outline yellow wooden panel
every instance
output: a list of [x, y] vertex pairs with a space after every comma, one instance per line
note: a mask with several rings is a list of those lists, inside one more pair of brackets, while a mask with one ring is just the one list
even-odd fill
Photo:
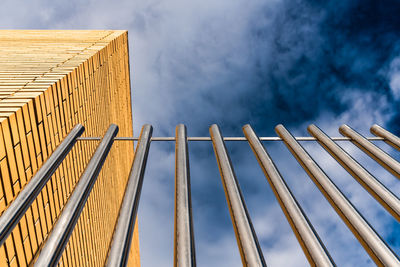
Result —
[[0, 203], [0, 216], [5, 209], [6, 207], [6, 201], [4, 195], [2, 198], [1, 196]]
[[[33, 100], [33, 104], [36, 115], [36, 119], [38, 124], [42, 121], [42, 114], [40, 104], [40, 95], [39, 95]], [[45, 91], [48, 89], [44, 90]]]
[[[46, 110], [45, 97], [44, 94], [48, 94], [47, 93], [49, 90], [45, 92], [44, 93], [43, 95], [40, 96], [40, 105], [43, 118], [43, 126], [45, 135], [46, 143], [46, 147], [49, 145], [50, 141], [50, 134], [49, 129], [47, 112]], [[51, 154], [51, 151], [48, 151], [49, 154]]]
[[38, 243], [34, 226], [34, 219], [32, 213], [32, 208], [33, 210], [32, 206], [31, 208], [27, 210], [26, 215], [25, 214], [26, 218], [28, 227], [30, 243], [33, 252], [37, 251], [38, 247]]
[[31, 243], [29, 238], [27, 238], [22, 242], [24, 242], [23, 244], [25, 249], [25, 253], [26, 259], [28, 263], [31, 262], [32, 258], [32, 250]]
[[26, 259], [24, 250], [23, 245], [23, 241], [19, 227], [17, 227], [19, 226], [15, 227], [12, 233], [16, 250], [16, 254], [18, 259], [19, 265], [24, 267], [27, 266], [26, 263]]
[[[15, 145], [18, 143], [19, 143], [19, 135], [17, 123], [16, 119], [16, 115], [15, 113], [10, 116], [9, 117], [9, 122], [11, 129], [11, 133], [14, 146]], [[16, 112], [18, 111], [17, 109]]]
[[6, 253], [5, 248], [5, 246], [1, 246], [3, 247], [0, 247], [0, 266], [6, 266], [8, 265]]
[[[24, 187], [27, 181], [25, 174], [25, 169], [23, 160], [21, 147], [20, 143], [16, 145], [14, 149], [17, 166], [17, 170], [18, 170], [21, 188]], [[15, 194], [17, 193], [14, 190]]]
[[[29, 116], [32, 128], [32, 132], [34, 143], [36, 154], [37, 157], [39, 155], [41, 151], [39, 138], [38, 131], [38, 125], [36, 119], [34, 106], [32, 101], [28, 103]], [[40, 164], [37, 165], [40, 166]]]
[[36, 235], [38, 243], [39, 244], [41, 244], [43, 240], [43, 236], [41, 227], [40, 220], [38, 220], [37, 222], [36, 220], [34, 227], [35, 227]]
[[55, 201], [52, 189], [53, 188], [52, 183], [53, 182], [49, 181], [46, 186], [47, 186], [48, 190], [49, 197], [50, 213], [51, 214], [50, 217], [52, 224], [56, 221], [57, 216], [55, 206]]
[[[4, 139], [1, 127], [0, 128], [0, 160], [4, 158], [6, 156], [6, 152], [5, 148]], [[5, 118], [1, 119], [0, 117], [0, 123], [1, 125], [3, 121], [7, 119]]]
[[35, 224], [39, 219], [39, 217], [38, 204], [36, 199], [32, 204], [31, 206], [32, 208], [32, 213]]
[[22, 109], [19, 109], [16, 114], [17, 118], [18, 130], [20, 134], [20, 139], [22, 152], [24, 163], [24, 168], [27, 169], [30, 165], [29, 153], [28, 148], [26, 137], [26, 135], [23, 118]]
[[21, 229], [21, 234], [23, 239], [26, 239], [24, 238], [28, 237], [28, 229], [26, 221], [26, 218], [24, 217], [20, 220], [19, 225]]
[[21, 185], [19, 181], [20, 180], [16, 181], [13, 185], [13, 191], [15, 196], [17, 196], [21, 189]]
[[44, 131], [43, 122], [41, 122], [38, 126], [39, 137], [41, 141], [41, 152], [43, 157], [43, 161], [46, 161], [48, 156], [47, 153], [47, 146]]
[[30, 177], [31, 179], [33, 172], [32, 174], [32, 170], [30, 166], [26, 169], [25, 173], [28, 181], [29, 179], [30, 181]]
[[72, 261], [73, 258], [72, 258], [70, 246], [68, 243], [65, 249], [65, 253], [67, 258], [67, 260], [70, 266], [71, 265], [73, 264]]
[[45, 211], [46, 221], [48, 228], [51, 228], [53, 224], [52, 222], [50, 210], [50, 207], [49, 203], [47, 203], [44, 210]]
[[42, 159], [42, 154], [40, 151], [39, 153], [36, 157], [38, 166], [39, 169], [41, 167], [43, 162]]
[[31, 166], [31, 172], [34, 173], [36, 172], [38, 167], [37, 165], [36, 154], [35, 150], [33, 137], [32, 132], [28, 132], [26, 136], [27, 138], [27, 142], [29, 151]]
[[[40, 221], [43, 238], [45, 238], [48, 232], [47, 224], [46, 221], [46, 217], [44, 209], [43, 196], [44, 192], [42, 191], [38, 196], [37, 198], [38, 202], [39, 217], [39, 221]], [[45, 188], [44, 189], [45, 191]]]
[[56, 215], [57, 214], [59, 214], [61, 209], [61, 206], [59, 201], [58, 190], [56, 190], [53, 194], [55, 202]]
[[9, 236], [6, 240], [4, 246], [5, 244], [6, 254], [7, 252], [7, 257], [9, 260], [13, 258], [15, 255], [15, 251], [14, 244], [12, 236]]
[[13, 196], [12, 185], [10, 177], [8, 167], [7, 160], [5, 157], [4, 159], [0, 161], [0, 168], [2, 180], [4, 188], [3, 187], [6, 203], [7, 206], [13, 199]]
[[6, 152], [7, 156], [7, 160], [9, 165], [9, 169], [13, 185], [19, 178], [15, 159], [13, 144], [10, 131], [9, 122], [8, 120], [4, 120], [1, 125], [2, 127], [3, 135], [5, 143]]
[[16, 257], [14, 257], [9, 264], [10, 267], [18, 267], [18, 261]]
[[78, 254], [76, 252], [77, 244], [76, 235], [74, 234], [72, 234], [71, 238], [69, 242], [69, 243], [71, 246], [71, 255], [73, 259], [73, 261], [72, 261], [74, 266], [78, 266]]

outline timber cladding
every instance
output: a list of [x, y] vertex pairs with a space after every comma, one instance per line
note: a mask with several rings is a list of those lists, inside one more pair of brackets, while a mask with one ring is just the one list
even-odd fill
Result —
[[[74, 126], [81, 122], [85, 128], [84, 136], [103, 136], [110, 124], [114, 123], [119, 125], [119, 136], [133, 136], [129, 70], [128, 36], [126, 31], [109, 31], [103, 30], [91, 31], [70, 31], [2, 30], [0, 34], [0, 209], [1, 214], [9, 205]], [[59, 263], [60, 266], [103, 266], [106, 260], [133, 158], [133, 143], [115, 142], [108, 156]], [[95, 141], [78, 141], [74, 147], [38, 196], [0, 250], [0, 266], [26, 266], [34, 262], [62, 211], [99, 142]], [[139, 243], [136, 223], [129, 261], [129, 266], [139, 266]]]

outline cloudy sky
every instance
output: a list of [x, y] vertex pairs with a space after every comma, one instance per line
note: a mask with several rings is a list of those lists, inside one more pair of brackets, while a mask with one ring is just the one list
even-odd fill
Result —
[[[134, 130], [137, 135], [143, 123], [153, 124], [155, 136], [173, 136], [175, 127], [179, 123], [187, 124], [189, 136], [207, 136], [209, 125], [218, 123], [224, 136], [242, 135], [241, 127], [249, 122], [260, 136], [275, 136], [274, 126], [281, 122], [296, 135], [307, 135], [306, 126], [313, 122], [331, 136], [338, 136], [338, 127], [345, 122], [367, 136], [372, 123], [377, 123], [400, 135], [400, 2], [395, 0], [365, 1], [351, 1], [221, 0], [217, 1], [203, 0], [184, 1], [180, 0], [52, 1], [44, 0], [22, 1], [3, 0], [0, 9], [0, 28], [81, 29], [127, 29], [129, 33], [134, 123]], [[226, 204], [218, 169], [210, 142], [189, 143], [197, 262], [199, 266], [241, 266], [240, 257]], [[307, 261], [247, 143], [232, 142], [227, 144], [241, 186], [267, 263], [271, 266], [308, 266]], [[174, 150], [173, 143], [152, 143], [139, 212], [141, 260], [143, 266], [171, 266], [173, 261], [173, 230]], [[372, 266], [373, 262], [282, 143], [264, 143], [279, 169], [334, 259], [339, 266]], [[396, 253], [400, 254], [400, 226], [378, 203], [317, 144], [307, 143], [305, 147], [338, 186]], [[399, 181], [351, 144], [339, 143], [399, 197], [400, 193]], [[399, 160], [400, 154], [385, 144], [378, 145]]]

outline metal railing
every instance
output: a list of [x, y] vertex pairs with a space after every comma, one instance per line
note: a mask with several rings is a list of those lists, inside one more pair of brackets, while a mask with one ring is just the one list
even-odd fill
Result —
[[108, 259], [107, 266], [126, 266], [130, 246], [135, 222], [138, 208], [145, 169], [150, 145], [150, 140], [152, 133], [152, 126], [148, 125], [144, 125], [141, 132], [138, 145], [137, 145], [128, 183], [121, 207], [116, 229], [113, 236], [113, 241]]
[[62, 212], [51, 232], [48, 239], [43, 248], [34, 266], [55, 266], [58, 262], [62, 254], [72, 232], [94, 184], [110, 149], [113, 143], [113, 139], [116, 135], [118, 131], [118, 126], [114, 125], [111, 125], [102, 139], [86, 168]]
[[80, 123], [73, 128], [69, 134], [57, 148], [39, 170], [31, 179], [30, 181], [17, 197], [4, 212], [0, 218], [0, 246], [2, 246], [7, 238], [23, 216], [32, 203], [36, 198], [53, 174], [74, 145], [77, 139], [84, 131], [84, 128]]
[[308, 130], [312, 137], [295, 137], [282, 125], [278, 125], [275, 129], [279, 137], [258, 137], [250, 125], [244, 125], [243, 130], [245, 137], [223, 137], [217, 125], [210, 126], [210, 137], [188, 137], [184, 125], [176, 126], [176, 137], [152, 137], [152, 125], [143, 125], [140, 137], [115, 137], [118, 131], [117, 125], [111, 125], [104, 137], [79, 137], [83, 131], [83, 125], [77, 125], [65, 139], [0, 218], [0, 240], [2, 244], [35, 199], [41, 190], [77, 140], [82, 141], [101, 141], [53, 229], [34, 266], [48, 266], [56, 264], [61, 256], [109, 151], [114, 141], [138, 141], [136, 148], [129, 178], [120, 210], [108, 256], [107, 266], [125, 266], [128, 258], [133, 231], [136, 219], [149, 149], [152, 141], [175, 141], [175, 211], [174, 234], [174, 266], [196, 266], [195, 248], [191, 201], [190, 171], [188, 152], [188, 141], [211, 141], [219, 168], [222, 182], [243, 266], [267, 266], [254, 229], [229, 156], [224, 141], [247, 141], [251, 148], [310, 264], [314, 266], [336, 266], [315, 229], [283, 178], [262, 142], [267, 141], [283, 141], [290, 151], [376, 264], [386, 266], [400, 266], [399, 258], [371, 226], [302, 146], [298, 141], [317, 141], [346, 171], [350, 173], [361, 186], [398, 221], [400, 221], [400, 199], [382, 184], [347, 152], [337, 145], [335, 141], [350, 141], [395, 176], [400, 179], [400, 163], [369, 141], [383, 141], [400, 151], [400, 138], [377, 125], [371, 126], [371, 132], [377, 137], [364, 137], [346, 125], [342, 125], [339, 130], [344, 137], [329, 137], [315, 125], [309, 125]]

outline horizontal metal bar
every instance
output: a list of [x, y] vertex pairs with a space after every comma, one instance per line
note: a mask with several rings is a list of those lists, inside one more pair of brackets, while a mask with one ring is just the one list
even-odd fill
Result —
[[400, 163], [384, 151], [369, 141], [359, 133], [344, 123], [339, 129], [339, 132], [343, 135], [352, 139], [352, 143], [358, 147], [387, 170], [395, 176], [400, 179]]
[[62, 213], [57, 221], [34, 266], [42, 267], [43, 266], [56, 266], [61, 256], [78, 219], [95, 182], [113, 143], [113, 139], [116, 135], [118, 131], [118, 125], [112, 124], [108, 129], [102, 141], [98, 146], [94, 154], [86, 168], [68, 201], [64, 208]]
[[400, 261], [397, 256], [379, 235], [362, 216], [346, 197], [328, 176], [324, 172], [312, 158], [304, 149], [293, 137], [289, 131], [282, 125], [277, 125], [275, 130], [284, 140], [285, 144], [319, 189], [324, 195], [331, 205], [353, 233], [373, 260], [378, 266], [400, 266]]
[[333, 141], [318, 127], [312, 124], [307, 127], [310, 134], [317, 138], [322, 147], [336, 159], [339, 164], [345, 168], [377, 201], [394, 217], [400, 222], [400, 200], [387, 188], [381, 183], [370, 173], [354, 159], [349, 154]]
[[81, 124], [77, 124], [70, 132], [64, 140], [55, 150], [43, 165], [19, 194], [15, 200], [11, 204], [4, 212], [0, 218], [0, 247], [1, 247], [9, 235], [25, 213], [45, 185], [74, 145], [76, 143], [76, 139], [84, 132], [84, 128]]
[[304, 212], [293, 195], [268, 153], [258, 138], [256, 134], [250, 125], [246, 125], [242, 128], [249, 144], [255, 155], [277, 199], [301, 246], [311, 266], [335, 266], [335, 265], [327, 250]]
[[128, 257], [138, 209], [145, 170], [150, 144], [150, 140], [152, 133], [152, 126], [147, 124], [142, 127], [142, 128], [138, 144], [136, 148], [128, 182], [119, 214], [117, 225], [114, 232], [112, 243], [106, 266], [110, 267], [117, 266], [123, 267], [127, 265]]
[[226, 198], [230, 213], [233, 226], [235, 232], [236, 238], [242, 261], [243, 266], [267, 266], [254, 229], [238, 182], [228, 154], [221, 134], [218, 126], [214, 123], [209, 129], [211, 137], [213, 142], [213, 146], [219, 169], [221, 178], [225, 193]]
[[[138, 141], [139, 137], [115, 137], [113, 141]], [[152, 137], [150, 141], [176, 141], [174, 137]], [[187, 137], [187, 141], [211, 141], [211, 137]], [[223, 137], [223, 141], [247, 141], [246, 137]], [[102, 137], [80, 137], [76, 140], [83, 141], [100, 141]], [[262, 141], [282, 141], [281, 137], [258, 137]], [[313, 137], [295, 137], [295, 140], [300, 141], [317, 141], [317, 139]], [[351, 138], [345, 137], [331, 137], [332, 140], [337, 141], [351, 141]], [[366, 137], [367, 140], [374, 141], [386, 141], [386, 139], [382, 137]]]
[[191, 194], [190, 179], [189, 157], [188, 152], [187, 135], [186, 126], [180, 123], [176, 128], [175, 160], [175, 207], [174, 236], [174, 265], [172, 266], [187, 267], [196, 266], [194, 235], [192, 216]]

